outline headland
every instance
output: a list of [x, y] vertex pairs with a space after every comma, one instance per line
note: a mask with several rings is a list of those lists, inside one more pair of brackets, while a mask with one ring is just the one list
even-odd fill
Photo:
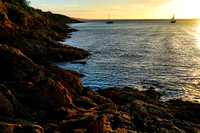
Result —
[[159, 99], [163, 94], [155, 91], [152, 87], [145, 91], [139, 91], [138, 89], [126, 87], [122, 89], [117, 88], [101, 89], [95, 91], [89, 87], [84, 87], [80, 80], [81, 74], [75, 71], [62, 69], [58, 67], [50, 65], [50, 62], [59, 61], [71, 61], [89, 56], [89, 52], [82, 49], [61, 44], [57, 41], [67, 38], [69, 33], [77, 30], [69, 27], [65, 23], [80, 22], [62, 15], [54, 14], [29, 7], [25, 1], [2, 1], [0, 3], [0, 93], [0, 133], [7, 133], [22, 132], [27, 133], [31, 132], [36, 133], [111, 133], [117, 133], [156, 132], [160, 132], [164, 133], [173, 132], [200, 132], [200, 104], [179, 100], [173, 100], [165, 102], [160, 102]]

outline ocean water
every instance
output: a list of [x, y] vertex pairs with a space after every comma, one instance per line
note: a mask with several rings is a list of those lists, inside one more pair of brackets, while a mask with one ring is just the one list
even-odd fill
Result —
[[106, 24], [105, 21], [86, 21], [86, 23], [70, 24], [70, 26], [81, 31], [73, 32], [70, 38], [61, 43], [81, 48], [89, 51], [93, 54], [86, 59], [87, 64], [72, 64], [68, 62], [54, 63], [60, 67], [79, 71], [85, 75], [81, 80], [84, 86], [90, 86], [94, 89], [103, 89], [111, 87], [117, 87], [122, 88], [126, 86], [142, 89], [148, 88], [149, 86], [153, 86], [164, 93], [164, 95], [161, 100], [177, 99], [181, 99], [196, 102], [200, 102], [200, 21], [196, 20], [192, 20], [188, 21], [178, 21], [174, 24], [172, 24], [168, 21], [114, 21], [114, 24]]

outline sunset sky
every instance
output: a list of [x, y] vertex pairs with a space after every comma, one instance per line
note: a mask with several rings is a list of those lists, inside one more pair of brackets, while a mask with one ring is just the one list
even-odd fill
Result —
[[110, 14], [112, 20], [113, 19], [168, 19], [172, 17], [173, 13], [175, 13], [176, 18], [200, 18], [200, 0], [55, 0], [30, 0], [31, 4], [33, 7], [41, 9], [45, 11], [50, 11], [54, 13], [58, 13], [66, 15], [71, 17], [89, 19], [107, 19], [108, 13]]

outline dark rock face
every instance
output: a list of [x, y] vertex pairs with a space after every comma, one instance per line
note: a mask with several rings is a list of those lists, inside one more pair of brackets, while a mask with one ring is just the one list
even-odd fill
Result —
[[193, 103], [185, 101], [179, 100], [173, 100], [171, 101], [165, 102], [165, 107], [166, 105], [169, 109], [169, 110], [173, 116], [177, 119], [189, 121], [194, 123], [199, 124], [200, 116], [198, 114], [200, 111], [200, 105], [198, 104]]
[[11, 4], [5, 3], [4, 4], [0, 3], [0, 24], [1, 22], [0, 29], [1, 30], [0, 37], [0, 44], [8, 44], [22, 51], [27, 57], [31, 58], [34, 62], [42, 64], [48, 63], [52, 61], [70, 61], [83, 58], [91, 54], [84, 50], [77, 48], [64, 45], [57, 42], [56, 40], [61, 40], [66, 38], [65, 36], [74, 29], [71, 29], [63, 23], [55, 23], [45, 18], [40, 15], [31, 15], [21, 10], [17, 7]]
[[97, 106], [97, 104], [92, 101], [92, 100], [87, 97], [82, 96], [78, 98], [79, 99], [74, 100], [74, 104], [79, 107], [82, 107], [86, 109], [89, 109]]
[[85, 112], [81, 117], [77, 117], [77, 119], [71, 119], [64, 121], [59, 125], [61, 129], [61, 132], [72, 132], [77, 129], [84, 129], [88, 132], [95, 133], [100, 133], [107, 132], [105, 126], [104, 126], [106, 118], [103, 114], [99, 114], [98, 112]]
[[[132, 119], [129, 119], [130, 123], [133, 123], [133, 125], [125, 128], [137, 131], [148, 132], [199, 132], [200, 125], [199, 124], [200, 121], [199, 116], [197, 116], [198, 113], [200, 108], [198, 104], [188, 102], [184, 102], [180, 100], [161, 103], [157, 100], [156, 99], [161, 96], [160, 93], [152, 90], [149, 90], [141, 92], [135, 89], [127, 88], [122, 89], [122, 90], [115, 88], [109, 88], [111, 89], [103, 90], [97, 90], [98, 93], [102, 95], [113, 100], [114, 103], [118, 103], [118, 111], [120, 110], [128, 114]], [[190, 116], [195, 116], [193, 117], [188, 117]], [[154, 97], [151, 96], [154, 95]], [[120, 99], [120, 101], [117, 100]]]
[[[162, 95], [160, 93], [152, 90], [147, 90], [147, 92], [140, 92], [136, 89], [126, 87], [121, 90], [120, 90], [117, 88], [110, 88], [106, 90], [102, 90], [102, 89], [97, 90], [97, 92], [101, 95], [105, 96], [105, 97], [110, 99], [117, 104], [122, 105], [125, 103], [127, 103], [131, 102], [135, 100], [140, 100], [146, 102], [158, 102], [158, 98]], [[153, 97], [152, 99], [152, 92], [154, 96]]]
[[62, 45], [56, 41], [64, 38], [66, 34], [70, 32], [69, 27], [63, 24], [59, 24], [52, 22], [45, 18], [39, 15], [31, 15], [22, 11], [17, 7], [13, 5], [0, 2], [0, 132], [5, 133], [25, 132], [26, 133], [76, 133], [126, 133], [147, 132], [182, 133], [187, 132], [196, 133], [200, 132], [200, 105], [194, 103], [177, 100], [165, 102], [160, 102], [159, 99], [162, 94], [151, 89], [144, 91], [140, 91], [137, 89], [126, 87], [122, 89], [117, 88], [101, 89], [95, 91], [90, 87], [84, 87], [80, 80], [81, 74], [71, 70], [66, 70], [55, 66], [49, 65], [42, 66], [38, 64], [48, 63], [51, 61], [70, 61], [75, 59], [84, 58], [90, 53], [80, 49]]
[[22, 132], [24, 133], [26, 132], [29, 133], [27, 132], [32, 133], [44, 133], [44, 130], [41, 126], [37, 125], [30, 125], [26, 124], [24, 125], [18, 124], [14, 124], [4, 123], [0, 122], [0, 131], [2, 131], [6, 133], [14, 133], [12, 132], [18, 133]]
[[31, 77], [39, 67], [39, 66], [34, 63], [33, 62], [33, 61], [28, 58], [19, 50], [13, 47], [8, 47], [8, 45], [0, 45], [0, 63], [1, 67], [0, 71], [1, 75], [0, 74], [0, 79], [9, 81], [18, 80], [30, 80], [29, 77]]
[[0, 108], [1, 114], [2, 114], [6, 116], [12, 116], [10, 117], [14, 116], [14, 114], [13, 116], [14, 112], [12, 104], [10, 102], [3, 93], [0, 93]]
[[62, 106], [74, 106], [72, 101], [72, 97], [75, 98], [82, 94], [83, 86], [77, 73], [73, 71], [61, 69], [57, 67], [52, 66], [42, 67], [36, 64], [22, 53], [21, 51], [17, 49], [12, 47], [8, 47], [7, 45], [1, 45], [0, 47], [1, 67], [0, 72], [1, 70], [0, 81], [1, 84], [0, 89], [1, 93], [0, 94], [1, 103], [0, 109], [1, 107], [1, 114], [8, 116], [16, 117], [20, 116], [24, 118], [32, 119], [32, 117], [39, 117], [43, 115], [34, 116], [34, 110], [53, 110], [58, 108]]

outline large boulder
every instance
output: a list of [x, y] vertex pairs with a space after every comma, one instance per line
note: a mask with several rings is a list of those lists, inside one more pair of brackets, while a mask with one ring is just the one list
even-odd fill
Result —
[[31, 106], [39, 109], [55, 109], [62, 106], [68, 106], [72, 105], [72, 101], [70, 93], [68, 92], [66, 88], [61, 85], [60, 83], [56, 82], [50, 78], [47, 79], [42, 81], [37, 84], [28, 90], [31, 95], [33, 96], [28, 100], [30, 100], [29, 103], [32, 103]]
[[11, 117], [13, 118], [18, 117], [26, 119], [30, 119], [31, 118], [30, 114], [27, 113], [25, 107], [18, 101], [13, 93], [9, 90], [8, 89], [5, 85], [1, 84], [0, 85], [0, 100], [1, 98], [0, 103], [1, 103], [0, 106], [0, 116], [4, 116]]
[[87, 97], [83, 96], [79, 97], [78, 99], [74, 100], [74, 104], [79, 107], [82, 107], [86, 109], [89, 109], [97, 106], [97, 104], [92, 101], [92, 100]]
[[74, 99], [78, 98], [78, 97], [83, 95], [83, 91], [84, 89], [83, 85], [81, 81], [78, 73], [73, 71], [64, 69], [54, 66], [49, 65], [45, 67], [45, 72], [47, 76], [48, 77], [52, 78], [54, 81], [59, 82], [68, 90], [72, 97]]
[[[123, 105], [129, 103], [130, 103], [135, 100], [140, 100], [148, 103], [155, 102], [153, 103], [159, 102], [158, 100], [161, 95], [160, 93], [153, 90], [149, 91], [150, 90], [145, 91], [141, 92], [143, 91], [138, 91], [138, 89], [128, 88], [130, 87], [126, 87], [122, 89], [117, 88], [101, 89], [97, 90], [97, 93], [100, 94], [100, 95], [110, 99], [115, 103], [119, 105]], [[153, 94], [153, 99], [152, 97]], [[151, 93], [148, 93], [149, 92]]]
[[90, 87], [85, 87], [83, 91], [84, 96], [86, 96], [92, 100], [94, 102], [99, 105], [105, 104], [108, 103], [112, 103], [114, 102], [110, 99], [109, 98], [105, 98], [105, 97], [100, 95]]
[[71, 119], [63, 121], [60, 125], [61, 132], [74, 132], [74, 128], [75, 130], [78, 129], [85, 129], [88, 131], [86, 132], [93, 133], [107, 133], [107, 130], [105, 125], [106, 117], [106, 116], [100, 113], [93, 111], [88, 111], [81, 115], [79, 115], [79, 117], [75, 119]]
[[[32, 81], [31, 77], [36, 74], [34, 73], [36, 72], [41, 68], [37, 65], [31, 60], [27, 57], [19, 50], [13, 47], [11, 47], [7, 45], [0, 45], [0, 67], [1, 65], [0, 74], [1, 72], [0, 78], [1, 80], [12, 81], [18, 81], [23, 80], [28, 81]], [[42, 76], [44, 77], [43, 74]]]
[[200, 117], [199, 112], [200, 114], [200, 104], [188, 102], [189, 101], [175, 100], [170, 100], [172, 101], [168, 101], [163, 104], [168, 108], [169, 111], [176, 119], [189, 121], [194, 123], [199, 124], [200, 122]]

